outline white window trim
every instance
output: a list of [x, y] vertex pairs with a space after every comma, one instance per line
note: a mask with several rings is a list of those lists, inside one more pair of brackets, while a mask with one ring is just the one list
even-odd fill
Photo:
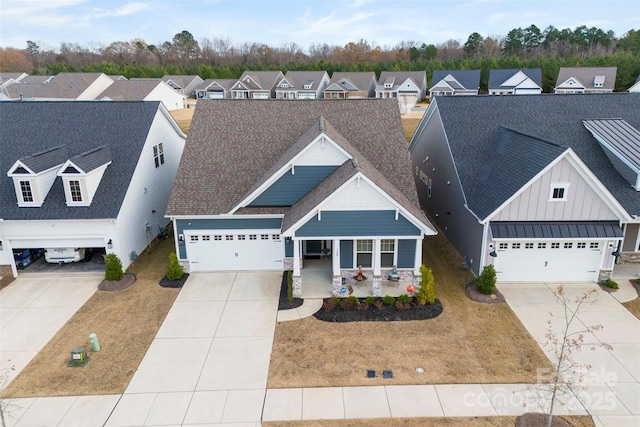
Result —
[[[549, 198], [548, 202], [563, 202], [567, 201], [568, 192], [570, 185], [570, 183], [566, 182], [557, 182], [555, 183], [551, 183], [550, 185]], [[563, 189], [563, 197], [561, 198], [555, 198], [553, 197], [555, 189]]]
[[163, 143], [159, 143], [153, 146], [153, 150], [154, 164], [155, 168], [159, 168], [161, 166], [165, 164], [165, 156]]
[[[358, 256], [359, 253], [371, 253], [371, 266], [363, 266], [362, 268], [370, 269], [374, 268], [375, 262], [375, 239], [354, 239], [353, 243], [354, 247], [353, 256], [354, 267], [359, 269]], [[371, 241], [371, 251], [358, 251], [358, 241]]]
[[[17, 205], [22, 206], [39, 206], [39, 203], [37, 201], [37, 196], [35, 191], [36, 189], [35, 183], [33, 179], [26, 178], [24, 179], [19, 179], [16, 181], [17, 185], [17, 190], [19, 197], [20, 203]], [[31, 194], [31, 201], [25, 200], [23, 191], [22, 190], [22, 184], [23, 182], [27, 183], [29, 188], [28, 188]]]
[[381, 263], [380, 267], [383, 268], [390, 268], [387, 266], [383, 266], [382, 263], [382, 254], [385, 253], [392, 253], [389, 251], [383, 251], [382, 248], [382, 241], [385, 240], [392, 240], [394, 245], [392, 266], [397, 266], [398, 260], [397, 262], [398, 252], [398, 239], [380, 239], [381, 243], [380, 250], [380, 263]]

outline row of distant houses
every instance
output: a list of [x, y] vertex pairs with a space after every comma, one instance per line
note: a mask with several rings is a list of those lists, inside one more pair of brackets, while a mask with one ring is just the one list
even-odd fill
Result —
[[[145, 78], [127, 79], [123, 76], [110, 76], [100, 73], [61, 73], [55, 76], [30, 76], [25, 73], [0, 73], [2, 91], [0, 99], [45, 100], [95, 100], [132, 101], [142, 100], [161, 101], [169, 111], [186, 107], [186, 98], [209, 99], [282, 99], [287, 100], [389, 98], [397, 99], [401, 112], [406, 112], [428, 94], [432, 96], [478, 95], [480, 87], [480, 70], [437, 70], [433, 72], [431, 88], [427, 88], [427, 77], [425, 71], [383, 71], [377, 80], [374, 72], [334, 72], [330, 78], [326, 71], [289, 71], [285, 74], [280, 71], [246, 71], [237, 79], [203, 79], [196, 75], [182, 76], [165, 76], [161, 79]], [[560, 68], [554, 93], [608, 93], [614, 90], [617, 68], [613, 67]], [[489, 76], [488, 91], [489, 95], [518, 95], [543, 93], [541, 68], [530, 69], [492, 69]], [[640, 78], [628, 91], [640, 91]]]

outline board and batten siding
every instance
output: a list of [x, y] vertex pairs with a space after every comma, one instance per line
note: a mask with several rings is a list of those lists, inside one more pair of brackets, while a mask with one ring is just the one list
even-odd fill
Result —
[[366, 181], [361, 179], [355, 179], [346, 185], [333, 195], [323, 204], [322, 209], [326, 211], [355, 210], [378, 210], [382, 209], [395, 210], [397, 206], [390, 199]]
[[[216, 219], [212, 218], [208, 219], [194, 218], [192, 219], [176, 219], [174, 223], [177, 235], [180, 235], [189, 230], [254, 230], [281, 229], [282, 218], [256, 218]], [[178, 241], [179, 259], [186, 259], [186, 251], [184, 242]], [[293, 256], [292, 249], [290, 256]]]
[[400, 214], [396, 217], [396, 211], [390, 210], [368, 211], [322, 211], [319, 219], [317, 214], [294, 232], [297, 237], [320, 237], [353, 236], [373, 237], [378, 236], [421, 236], [421, 231], [404, 217]]
[[[568, 160], [564, 158], [534, 182], [492, 218], [492, 221], [582, 221], [615, 220], [619, 219], [609, 206], [594, 190]], [[566, 195], [567, 201], [549, 201], [552, 184], [570, 183]]]
[[296, 166], [295, 168], [288, 171], [248, 205], [251, 206], [291, 206], [322, 181], [334, 171], [338, 166]]
[[[125, 267], [130, 264], [130, 256], [132, 251], [140, 254], [153, 238], [159, 234], [159, 226], [167, 226], [168, 220], [164, 217], [173, 184], [184, 146], [184, 138], [178, 133], [163, 112], [159, 109], [156, 114], [141, 152], [127, 192], [117, 218], [117, 238], [113, 239], [115, 251]], [[163, 143], [164, 163], [157, 168], [155, 166], [153, 146]]]
[[168, 84], [161, 82], [145, 97], [145, 101], [158, 101], [162, 102], [165, 107], [169, 110], [175, 110], [184, 108], [184, 96], [180, 94], [169, 86]]

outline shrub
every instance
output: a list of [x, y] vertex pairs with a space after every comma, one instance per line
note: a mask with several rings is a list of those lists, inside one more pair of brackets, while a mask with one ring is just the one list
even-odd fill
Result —
[[293, 275], [292, 271], [288, 271], [287, 274], [287, 297], [289, 304], [293, 303]]
[[364, 300], [365, 303], [370, 305], [375, 303], [376, 299], [374, 296], [367, 296]]
[[604, 281], [604, 285], [612, 289], [619, 289], [619, 285], [615, 281], [610, 278], [609, 278]]
[[335, 307], [336, 306], [340, 304], [341, 298], [336, 296], [334, 296], [330, 298]]
[[494, 292], [496, 281], [496, 272], [493, 265], [488, 265], [483, 268], [481, 273], [474, 281], [475, 285], [479, 292], [485, 295], [490, 295]]
[[401, 295], [396, 299], [400, 302], [404, 304], [409, 304], [412, 302], [413, 298], [408, 295], [404, 294], [402, 295]]
[[385, 295], [382, 299], [383, 304], [386, 305], [393, 305], [395, 302], [395, 298], [391, 296], [387, 295]]
[[323, 309], [327, 312], [331, 312], [335, 309], [336, 305], [335, 300], [332, 298], [328, 298], [330, 299], [326, 299], [323, 303]]
[[122, 264], [119, 258], [114, 253], [106, 254], [105, 261], [105, 280], [112, 281], [117, 281], [122, 280], [124, 274]]
[[373, 303], [374, 307], [376, 307], [376, 309], [381, 310], [384, 308], [384, 303], [380, 300], [375, 300]]
[[182, 266], [178, 261], [177, 255], [173, 252], [169, 254], [169, 263], [166, 269], [166, 275], [167, 279], [172, 281], [181, 279], [184, 274], [184, 270]]
[[350, 311], [355, 308], [350, 300], [350, 298], [342, 298], [339, 305], [342, 310], [346, 311]]
[[356, 307], [358, 311], [364, 311], [368, 310], [369, 304], [365, 302], [358, 302]]
[[431, 268], [427, 268], [424, 264], [420, 266], [421, 276], [422, 276], [419, 289], [415, 293], [415, 295], [419, 305], [424, 305], [428, 304], [433, 305], [435, 302], [436, 296], [436, 292], [434, 286], [434, 277]]
[[348, 300], [351, 305], [355, 307], [356, 306], [359, 304], [359, 299], [356, 297], [352, 295], [348, 297]]

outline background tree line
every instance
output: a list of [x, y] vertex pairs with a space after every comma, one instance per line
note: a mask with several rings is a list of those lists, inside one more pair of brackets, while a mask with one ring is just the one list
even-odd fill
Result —
[[481, 69], [481, 91], [487, 88], [489, 70], [493, 68], [541, 68], [543, 75], [543, 91], [549, 92], [553, 90], [560, 67], [577, 67], [614, 66], [618, 68], [615, 90], [625, 90], [632, 85], [640, 74], [640, 30], [630, 30], [618, 39], [613, 32], [593, 27], [580, 26], [574, 29], [560, 29], [550, 26], [543, 30], [532, 24], [526, 28], [515, 28], [505, 36], [483, 36], [476, 32], [472, 33], [464, 44], [454, 39], [438, 45], [404, 41], [393, 47], [381, 47], [362, 39], [345, 45], [313, 44], [306, 50], [293, 42], [274, 47], [258, 43], [232, 44], [229, 39], [220, 38], [196, 40], [190, 32], [185, 30], [175, 35], [172, 40], [154, 45], [139, 39], [112, 42], [108, 45], [88, 46], [63, 42], [58, 49], [41, 46], [39, 42], [29, 40], [25, 49], [0, 48], [0, 71], [21, 71], [33, 74], [53, 75], [62, 72], [95, 72], [130, 77], [159, 77], [177, 74], [196, 74], [203, 78], [237, 78], [246, 70], [325, 70], [330, 74], [336, 71], [374, 71], [379, 77], [380, 71], [425, 70], [429, 78], [435, 69]]

